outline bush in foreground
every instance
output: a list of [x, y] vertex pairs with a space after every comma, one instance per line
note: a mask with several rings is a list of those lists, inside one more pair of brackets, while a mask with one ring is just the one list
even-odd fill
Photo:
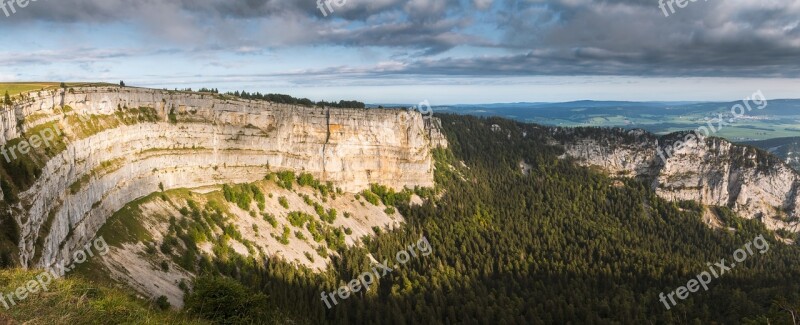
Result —
[[[0, 324], [7, 324], [193, 324], [208, 324], [205, 322], [196, 320], [176, 312], [162, 311], [146, 302], [134, 299], [129, 293], [95, 284], [83, 279], [68, 277], [69, 278], [51, 281], [46, 292], [40, 291], [32, 294], [7, 310], [0, 304]], [[43, 271], [30, 271], [14, 269], [0, 270], [0, 292], [5, 293], [11, 292], [35, 279]]]
[[185, 308], [190, 314], [204, 318], [220, 324], [256, 324], [273, 323], [274, 314], [263, 307], [267, 306], [267, 298], [264, 294], [252, 292], [236, 281], [225, 277], [217, 277], [206, 276], [196, 279], [193, 291], [185, 296]]

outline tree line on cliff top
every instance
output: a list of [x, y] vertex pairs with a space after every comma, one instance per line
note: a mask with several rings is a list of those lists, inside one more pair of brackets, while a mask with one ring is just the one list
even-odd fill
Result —
[[[315, 102], [307, 98], [297, 98], [290, 95], [269, 93], [270, 94], [263, 94], [260, 92], [253, 92], [241, 91], [226, 92], [225, 95], [251, 100], [263, 100], [283, 104], [306, 106], [311, 107], [315, 106], [320, 107], [349, 108], [366, 108], [365, 103], [353, 100], [349, 101], [343, 100], [336, 102], [319, 101]], [[208, 93], [219, 94], [219, 90], [215, 88], [201, 88], [197, 91]], [[191, 91], [191, 89], [186, 90]]]

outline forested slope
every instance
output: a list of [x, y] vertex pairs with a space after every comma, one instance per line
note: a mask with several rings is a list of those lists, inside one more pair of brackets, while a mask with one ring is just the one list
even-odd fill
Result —
[[[436, 189], [414, 189], [423, 199], [422, 205], [411, 204], [410, 196], [375, 187], [369, 198], [397, 208], [407, 221], [403, 227], [368, 238], [358, 247], [339, 247], [331, 266], [322, 273], [276, 258], [263, 262], [229, 252], [224, 259], [214, 259], [201, 270], [193, 290], [185, 297], [187, 314], [224, 324], [278, 323], [317, 324], [325, 323], [436, 324], [658, 324], [679, 323], [716, 324], [785, 324], [793, 322], [786, 308], [797, 311], [800, 301], [800, 248], [775, 242], [773, 234], [757, 221], [740, 219], [724, 208], [713, 208], [726, 224], [720, 229], [711, 229], [701, 221], [701, 206], [693, 202], [666, 202], [645, 184], [629, 179], [615, 179], [562, 158], [563, 149], [549, 145], [548, 128], [505, 120], [440, 115], [451, 149], [436, 149]], [[756, 254], [709, 284], [709, 290], [693, 293], [668, 311], [659, 300], [659, 292], [671, 292], [724, 258], [761, 234], [768, 240], [770, 249], [762, 255]], [[335, 290], [375, 267], [371, 257], [383, 262], [418, 242], [423, 235], [430, 243], [433, 252], [427, 256], [419, 255], [382, 276], [377, 284], [356, 293], [328, 309], [320, 296]], [[520, 168], [521, 160], [531, 167], [526, 175]]]
[[[788, 305], [798, 306], [800, 248], [776, 243], [771, 232], [756, 221], [742, 220], [723, 208], [715, 209], [734, 231], [709, 229], [701, 220], [701, 207], [692, 202], [670, 203], [659, 198], [647, 186], [632, 180], [618, 180], [558, 158], [562, 149], [546, 145], [547, 128], [497, 119], [488, 120], [459, 116], [441, 116], [452, 149], [436, 151], [437, 195], [429, 192], [423, 205], [411, 207], [405, 202], [396, 203], [408, 226], [366, 241], [366, 248], [341, 251], [342, 256], [326, 274], [314, 275], [274, 260], [256, 274], [238, 268], [235, 277], [269, 295], [269, 304], [310, 323], [536, 323], [734, 323], [750, 321], [775, 324], [791, 322], [790, 314], [778, 307]], [[329, 292], [370, 268], [366, 253], [371, 252], [380, 262], [413, 243], [424, 234], [434, 248], [431, 256], [415, 258], [382, 278], [378, 286], [358, 293], [328, 310], [320, 299], [320, 291]], [[752, 257], [712, 283], [708, 291], [695, 293], [668, 311], [658, 299], [661, 292], [669, 293], [707, 269], [707, 263], [718, 262], [762, 233], [770, 242], [769, 252]], [[530, 175], [524, 175], [518, 167], [521, 160], [531, 165]], [[494, 123], [504, 131], [491, 131]]]

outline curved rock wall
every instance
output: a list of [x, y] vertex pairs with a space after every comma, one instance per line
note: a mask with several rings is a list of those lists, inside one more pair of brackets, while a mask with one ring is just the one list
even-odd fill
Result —
[[[0, 113], [0, 144], [19, 137], [21, 132], [49, 121], [59, 121], [66, 134], [71, 134], [69, 124], [53, 110], [68, 105], [76, 115], [110, 115], [133, 108], [146, 107], [155, 109], [162, 122], [147, 122], [108, 129], [83, 139], [71, 137], [67, 149], [48, 161], [33, 186], [22, 193], [14, 216], [21, 228], [20, 261], [23, 266], [48, 266], [67, 257], [71, 251], [89, 241], [110, 215], [128, 202], [159, 190], [159, 183], [166, 189], [203, 186], [235, 182], [250, 182], [264, 177], [268, 170], [291, 170], [307, 172], [324, 181], [331, 181], [346, 191], [358, 191], [375, 182], [396, 188], [433, 185], [432, 146], [447, 144], [434, 123], [426, 123], [420, 113], [395, 110], [313, 108], [225, 98], [217, 95], [176, 92], [147, 89], [110, 87], [88, 87], [65, 90], [33, 92], [11, 108]], [[177, 118], [177, 123], [168, 123], [170, 112]]]

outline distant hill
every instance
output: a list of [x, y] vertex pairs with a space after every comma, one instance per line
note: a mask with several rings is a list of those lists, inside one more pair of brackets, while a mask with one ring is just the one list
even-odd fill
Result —
[[[433, 108], [436, 113], [453, 113], [465, 115], [505, 117], [525, 122], [568, 127], [583, 126], [637, 128], [661, 135], [684, 130], [692, 130], [708, 124], [708, 120], [716, 121], [719, 114], [724, 114], [726, 121], [732, 118], [731, 107], [742, 102], [695, 102], [689, 101], [655, 102], [601, 101], [585, 100], [559, 103], [541, 103], [537, 102], [521, 103], [466, 104], [462, 105], [438, 106]], [[752, 145], [771, 152], [782, 159], [795, 169], [800, 171], [800, 99], [768, 99], [768, 105], [760, 110], [754, 108], [721, 129], [713, 135], [736, 142]]]
[[796, 170], [800, 171], [800, 136], [796, 137], [792, 137], [780, 138], [758, 141], [742, 142], [745, 144], [751, 145], [768, 151], [783, 159], [788, 164], [792, 166]]
[[[708, 119], [714, 120], [722, 113], [727, 120], [731, 118], [731, 107], [742, 102], [692, 102], [686, 101], [664, 102], [589, 101], [575, 101], [562, 103], [505, 103], [470, 105], [452, 105], [434, 106], [434, 111], [440, 113], [454, 113], [466, 115], [506, 117], [520, 121], [559, 126], [586, 126], [640, 128], [658, 134], [665, 134], [677, 131], [695, 129], [706, 124]], [[768, 106], [761, 110], [754, 108], [713, 135], [739, 142], [800, 136], [800, 99], [768, 99]]]

